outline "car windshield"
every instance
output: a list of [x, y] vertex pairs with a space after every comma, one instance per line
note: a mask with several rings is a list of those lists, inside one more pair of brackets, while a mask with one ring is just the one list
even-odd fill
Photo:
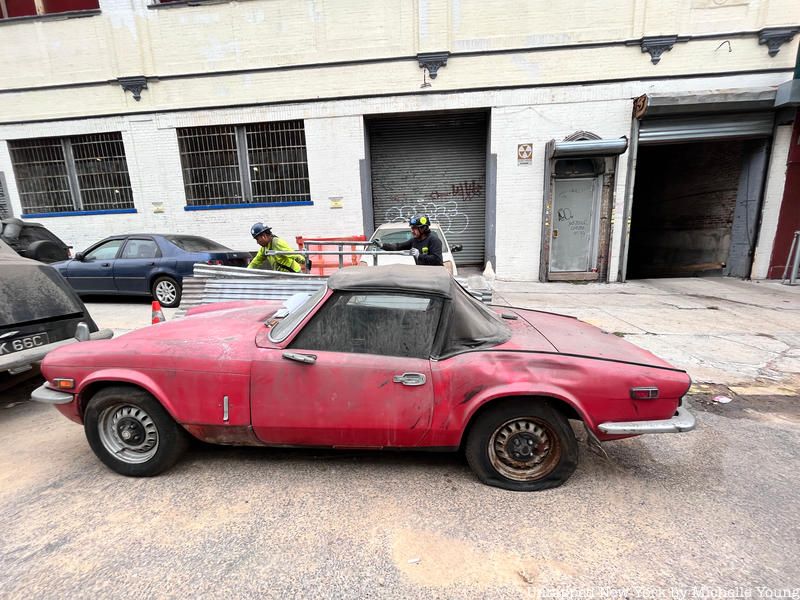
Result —
[[218, 243], [203, 237], [197, 236], [163, 236], [170, 242], [186, 252], [229, 252], [233, 250]]
[[2, 274], [0, 281], [0, 326], [4, 326], [83, 313], [84, 309], [71, 291], [55, 269], [39, 265], [1, 264]]
[[271, 319], [282, 319], [279, 323], [272, 328], [269, 334], [269, 339], [274, 342], [278, 342], [283, 341], [310, 312], [324, 296], [327, 290], [327, 286], [322, 285], [317, 291], [311, 294], [306, 293], [296, 294], [285, 301], [283, 307], [274, 314]]
[[[373, 236], [373, 239], [380, 238], [382, 243], [388, 243], [392, 244], [401, 243], [411, 239], [412, 235], [410, 229], [393, 230], [383, 231], [378, 229]], [[449, 252], [449, 248], [446, 240], [441, 230], [437, 227], [432, 227], [431, 231], [436, 234], [438, 238], [442, 241], [444, 252]]]

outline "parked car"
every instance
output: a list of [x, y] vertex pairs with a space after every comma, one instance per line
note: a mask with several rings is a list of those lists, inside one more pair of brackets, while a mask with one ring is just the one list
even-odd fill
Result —
[[277, 446], [307, 446], [345, 448], [416, 448], [464, 450], [469, 465], [482, 482], [511, 490], [529, 491], [559, 486], [571, 476], [578, 459], [577, 441], [569, 420], [582, 421], [593, 440], [611, 440], [647, 433], [689, 431], [695, 420], [681, 402], [690, 385], [690, 376], [650, 353], [574, 318], [537, 311], [498, 307], [492, 310], [468, 295], [444, 268], [394, 265], [370, 268], [348, 267], [329, 276], [326, 286], [309, 296], [296, 295], [285, 303], [252, 300], [190, 308], [187, 317], [132, 332], [116, 340], [80, 344], [50, 353], [41, 367], [47, 382], [33, 392], [32, 400], [54, 404], [65, 416], [83, 425], [91, 448], [109, 468], [128, 476], [153, 476], [172, 466], [186, 448], [189, 435], [211, 443]]
[[87, 339], [104, 339], [113, 336], [111, 330], [100, 331], [78, 296], [52, 266], [21, 257], [6, 244], [0, 240], [0, 384], [10, 376], [30, 369], [32, 365], [42, 360], [47, 353], [62, 345]]
[[21, 256], [46, 263], [51, 263], [68, 259], [71, 255], [70, 247], [42, 225], [38, 223], [33, 223], [14, 218], [0, 220], [0, 239], [11, 247], [15, 252]]
[[[401, 243], [411, 239], [412, 235], [408, 223], [404, 222], [384, 223], [378, 227], [368, 241], [380, 240], [384, 243]], [[431, 231], [437, 235], [442, 242], [443, 256], [443, 264], [454, 277], [459, 273], [452, 253], [460, 252], [463, 248], [461, 244], [450, 246], [443, 231], [438, 223], [433, 222], [430, 227]], [[397, 254], [384, 254], [377, 257], [377, 265], [400, 264], [415, 264], [413, 257]], [[359, 261], [362, 266], [374, 265], [372, 258], [366, 258]]]
[[204, 237], [184, 235], [130, 234], [109, 237], [97, 242], [84, 251], [77, 253], [74, 259], [53, 264], [79, 294], [110, 294], [151, 296], [166, 307], [177, 307], [180, 303], [183, 277], [192, 276], [194, 263], [202, 263], [246, 267], [251, 256], [246, 252], [237, 252]]

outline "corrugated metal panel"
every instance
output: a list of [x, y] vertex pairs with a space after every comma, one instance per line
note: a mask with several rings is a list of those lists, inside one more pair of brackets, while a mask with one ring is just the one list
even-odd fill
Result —
[[738, 139], [768, 137], [772, 135], [774, 118], [772, 113], [749, 113], [745, 114], [714, 115], [656, 119], [642, 121], [639, 132], [639, 144], [643, 145], [673, 142], [684, 142], [729, 139], [734, 138]]
[[487, 119], [482, 112], [434, 117], [404, 118], [377, 121], [370, 124], [369, 132], [374, 225], [390, 222], [406, 221], [415, 214], [427, 214], [441, 225], [451, 245], [463, 244], [463, 251], [455, 256], [458, 265], [482, 265], [484, 261], [486, 189], [486, 149]]
[[4, 173], [0, 171], [0, 218], [4, 219], [14, 216], [11, 210], [10, 199], [7, 191], [7, 187]]
[[[243, 300], [284, 300], [298, 293], [312, 293], [327, 283], [327, 278], [315, 276], [235, 267], [195, 264], [193, 277], [183, 279], [180, 309], [175, 316], [180, 317], [191, 307], [213, 303]], [[473, 276], [466, 278], [455, 278], [474, 297], [489, 305], [492, 301], [493, 291], [491, 286], [483, 276]]]

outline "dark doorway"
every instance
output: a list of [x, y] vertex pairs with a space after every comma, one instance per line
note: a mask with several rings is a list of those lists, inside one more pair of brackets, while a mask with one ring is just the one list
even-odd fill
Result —
[[[755, 166], [753, 156], [761, 156], [763, 140], [708, 142], [646, 146], [639, 148], [632, 212], [627, 274], [627, 279], [721, 275], [747, 276], [752, 258], [750, 251], [760, 208], [760, 189], [753, 191], [748, 175]], [[734, 270], [729, 263], [733, 259], [737, 263]], [[744, 245], [744, 256], [740, 249]]]

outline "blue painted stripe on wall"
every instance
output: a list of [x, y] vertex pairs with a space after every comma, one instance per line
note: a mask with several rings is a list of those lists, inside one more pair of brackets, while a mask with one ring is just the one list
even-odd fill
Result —
[[105, 210], [75, 211], [67, 212], [36, 213], [22, 214], [21, 218], [26, 219], [60, 217], [91, 215], [120, 214], [125, 213], [137, 213], [137, 209], [107, 209]]
[[275, 202], [244, 204], [216, 205], [190, 206], [184, 206], [184, 211], [215, 210], [233, 209], [246, 208], [273, 207], [298, 206], [311, 206], [315, 203], [312, 201], [290, 201], [288, 202]]

